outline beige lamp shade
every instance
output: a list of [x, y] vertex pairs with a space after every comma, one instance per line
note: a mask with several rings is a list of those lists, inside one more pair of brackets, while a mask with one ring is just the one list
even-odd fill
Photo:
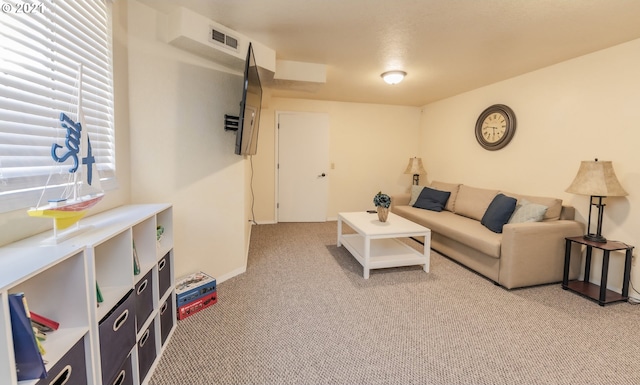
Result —
[[410, 158], [407, 167], [404, 172], [406, 174], [418, 175], [422, 174], [426, 174], [426, 170], [424, 169], [423, 164], [421, 158], [413, 157], [414, 158]]
[[579, 170], [573, 182], [566, 190], [566, 192], [582, 195], [607, 197], [608, 196], [626, 196], [628, 194], [621, 185], [617, 178], [611, 161], [599, 161], [596, 159], [593, 161], [582, 161]]

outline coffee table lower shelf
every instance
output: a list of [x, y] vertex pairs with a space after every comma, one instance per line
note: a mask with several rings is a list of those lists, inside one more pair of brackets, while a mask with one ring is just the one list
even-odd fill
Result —
[[[394, 267], [417, 265], [424, 265], [423, 270], [429, 273], [429, 258], [396, 238], [384, 238], [380, 239], [372, 239], [370, 242], [370, 256], [368, 264], [368, 269], [376, 269]], [[365, 246], [365, 238], [358, 234], [344, 234], [341, 238], [342, 244], [356, 259], [363, 267], [367, 268]], [[366, 271], [365, 278], [368, 278], [368, 271]]]

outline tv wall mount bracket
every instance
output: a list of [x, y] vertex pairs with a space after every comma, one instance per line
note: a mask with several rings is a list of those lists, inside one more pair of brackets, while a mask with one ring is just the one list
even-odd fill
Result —
[[225, 131], [236, 131], [238, 130], [239, 122], [239, 116], [235, 116], [226, 114], [224, 116], [224, 127]]

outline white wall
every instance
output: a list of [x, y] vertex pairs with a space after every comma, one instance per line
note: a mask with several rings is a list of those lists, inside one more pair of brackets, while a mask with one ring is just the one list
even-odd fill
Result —
[[323, 112], [329, 114], [330, 126], [330, 161], [336, 168], [326, 167], [329, 180], [329, 202], [327, 216], [330, 220], [336, 218], [339, 211], [359, 211], [373, 208], [372, 197], [379, 191], [394, 194], [408, 191], [412, 181], [412, 176], [403, 174], [410, 157], [417, 156], [419, 146], [420, 128], [420, 108], [414, 107], [292, 99], [274, 97], [269, 100], [267, 108], [262, 110], [258, 152], [254, 159], [254, 185], [256, 200], [255, 208], [256, 220], [260, 223], [269, 223], [275, 220], [276, 181], [275, 162], [276, 158], [275, 149], [276, 142], [275, 115], [278, 111]]
[[242, 78], [239, 74], [229, 73], [214, 63], [167, 44], [165, 39], [167, 16], [136, 1], [128, 1], [130, 126], [132, 201], [136, 203], [168, 202], [174, 205], [174, 233], [176, 277], [201, 270], [221, 280], [243, 271], [246, 266], [246, 247], [250, 228], [246, 211], [246, 160], [234, 153], [235, 133], [224, 131], [224, 113], [238, 115], [241, 96]]
[[[497, 188], [515, 192], [559, 197], [577, 209], [577, 220], [587, 223], [589, 198], [564, 192], [572, 181], [582, 160], [612, 160], [618, 178], [628, 193], [628, 197], [606, 199], [603, 235], [609, 239], [622, 241], [640, 247], [640, 153], [637, 149], [640, 138], [640, 75], [640, 39], [630, 42], [424, 106], [422, 121], [421, 155], [426, 161], [430, 181], [458, 182], [480, 187]], [[492, 152], [482, 149], [476, 141], [473, 130], [476, 120], [485, 107], [498, 103], [506, 104], [514, 110], [517, 118], [517, 130], [511, 143], [504, 149]], [[619, 292], [622, 285], [623, 254], [615, 253], [612, 258], [608, 281], [609, 287]], [[632, 267], [632, 281], [640, 291], [640, 268]], [[592, 281], [599, 282], [600, 267], [592, 269]], [[629, 293], [636, 297], [640, 297], [637, 293]]]

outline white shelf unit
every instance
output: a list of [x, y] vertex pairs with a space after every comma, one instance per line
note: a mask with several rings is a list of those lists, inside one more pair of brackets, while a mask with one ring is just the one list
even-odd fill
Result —
[[[0, 384], [17, 385], [37, 384], [37, 380], [17, 381], [8, 303], [8, 295], [24, 291], [30, 310], [59, 322], [61, 328], [48, 334], [44, 345], [48, 371], [81, 339], [84, 343], [87, 377], [85, 383], [103, 385], [101, 369], [101, 345], [109, 341], [99, 341], [99, 322], [131, 291], [134, 295], [136, 286], [146, 277], [152, 308], [145, 320], [138, 320], [140, 331], [136, 333], [136, 344], [142, 339], [153, 338], [153, 351], [139, 355], [135, 344], [121, 357], [109, 357], [110, 360], [130, 360], [132, 383], [138, 385], [147, 383], [176, 325], [175, 311], [169, 317], [160, 309], [166, 303], [175, 302], [173, 255], [173, 230], [172, 207], [166, 204], [124, 206], [83, 219], [79, 226], [81, 232], [57, 244], [52, 241], [53, 232], [44, 233], [0, 248], [0, 352]], [[133, 261], [133, 243], [140, 258], [140, 274], [134, 276]], [[144, 357], [146, 378], [139, 378], [139, 360]], [[163, 273], [164, 294], [159, 291], [159, 273], [161, 260]], [[156, 240], [156, 228], [160, 224], [165, 230], [161, 240]], [[98, 305], [95, 282], [97, 281], [104, 301]]]
[[[0, 321], [0, 327], [3, 331], [3, 338], [7, 342], [3, 346], [0, 356], [7, 358], [0, 372], [0, 384], [18, 384], [16, 373], [8, 305], [8, 295], [24, 292], [30, 310], [60, 323], [60, 328], [53, 333], [49, 333], [47, 340], [42, 343], [45, 350], [46, 367], [49, 371], [78, 341], [83, 340], [85, 351], [89, 352], [91, 348], [90, 329], [90, 311], [87, 281], [86, 282], [87, 268], [86, 259], [82, 248], [62, 246], [58, 247], [29, 247], [27, 242], [22, 242], [0, 249], [0, 270], [2, 274], [0, 294], [2, 298], [2, 317]], [[36, 380], [18, 382], [22, 384], [36, 384]], [[12, 277], [12, 271], [18, 274]]]

